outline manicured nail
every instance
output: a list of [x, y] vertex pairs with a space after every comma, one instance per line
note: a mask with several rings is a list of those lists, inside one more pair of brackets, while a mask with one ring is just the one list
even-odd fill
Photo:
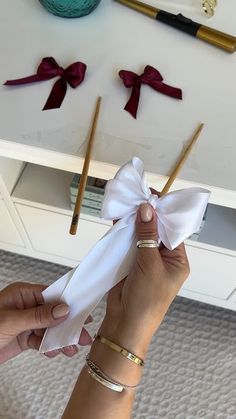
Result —
[[52, 309], [52, 314], [54, 319], [58, 319], [62, 317], [63, 317], [69, 313], [69, 307], [65, 304], [60, 304], [56, 306]]
[[140, 218], [142, 222], [150, 222], [152, 220], [153, 216], [152, 209], [150, 205], [145, 203], [146, 204], [141, 204], [140, 209]]
[[72, 353], [76, 353], [78, 352], [78, 348], [74, 345], [69, 345], [71, 346], [64, 347], [60, 350], [65, 353], [68, 352]]

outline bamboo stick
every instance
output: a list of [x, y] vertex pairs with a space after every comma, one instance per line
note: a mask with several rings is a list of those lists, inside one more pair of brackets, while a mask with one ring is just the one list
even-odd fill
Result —
[[70, 234], [75, 236], [77, 229], [82, 203], [84, 192], [87, 180], [89, 167], [92, 153], [93, 145], [94, 145], [96, 129], [97, 125], [101, 102], [101, 97], [98, 97], [96, 104], [96, 106], [91, 128], [87, 149], [82, 172], [76, 201], [74, 211], [70, 228]]
[[161, 196], [167, 193], [180, 171], [188, 157], [201, 132], [203, 128], [204, 124], [202, 122], [197, 128], [192, 136], [189, 144], [185, 150], [183, 154], [177, 162], [176, 166], [175, 166], [170, 175], [169, 178], [164, 187], [160, 193], [160, 197]]

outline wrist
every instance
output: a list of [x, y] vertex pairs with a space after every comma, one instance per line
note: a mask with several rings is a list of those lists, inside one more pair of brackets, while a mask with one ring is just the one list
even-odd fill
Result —
[[90, 351], [89, 357], [104, 373], [115, 381], [123, 383], [128, 386], [136, 386], [140, 381], [143, 369], [143, 366], [138, 365], [127, 358], [121, 354], [113, 350], [105, 344], [104, 344], [97, 339], [95, 339]]
[[145, 358], [153, 335], [153, 333], [145, 327], [145, 324], [141, 322], [137, 325], [136, 322], [133, 322], [129, 319], [121, 317], [119, 318], [112, 318], [105, 316], [101, 326], [98, 332], [101, 335], [111, 340], [129, 351], [133, 353], [137, 356], [143, 359]]

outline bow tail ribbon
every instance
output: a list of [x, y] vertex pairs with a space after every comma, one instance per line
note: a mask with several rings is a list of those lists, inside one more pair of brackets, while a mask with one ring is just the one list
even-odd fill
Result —
[[58, 108], [60, 108], [66, 94], [67, 88], [67, 83], [65, 79], [64, 78], [60, 78], [60, 79], [56, 81], [51, 91], [44, 107], [43, 106], [43, 110], [53, 109]]
[[43, 353], [69, 345], [77, 345], [82, 329], [87, 318], [107, 292], [123, 278], [126, 277], [131, 269], [135, 257], [136, 247], [136, 241], [134, 238], [135, 215], [126, 226], [123, 222], [117, 222], [115, 232], [112, 227], [109, 232], [95, 245], [84, 260], [80, 264], [77, 268], [71, 271], [55, 282], [44, 291], [43, 295], [45, 302], [59, 300], [70, 305], [70, 314], [63, 322], [63, 327], [57, 326], [47, 329], [44, 336], [39, 350]]
[[170, 97], [171, 97], [182, 100], [182, 90], [179, 88], [174, 87], [166, 84], [162, 82], [150, 82], [150, 86], [157, 91]]
[[129, 273], [135, 260], [136, 248], [135, 222], [136, 213], [141, 203], [148, 202], [154, 207], [158, 215], [158, 231], [159, 237], [166, 247], [172, 250], [192, 234], [198, 230], [208, 202], [210, 193], [206, 190], [201, 188], [193, 188], [172, 192], [159, 198], [152, 194], [145, 181], [142, 161], [135, 157], [131, 161], [124, 165], [117, 173], [114, 179], [107, 183], [103, 204], [102, 215], [108, 219], [120, 219], [117, 223], [99, 240], [82, 261], [79, 266], [66, 274], [49, 287], [42, 293], [46, 302], [52, 302], [57, 299], [70, 305], [70, 314], [64, 322], [57, 326], [47, 329], [40, 347], [40, 352], [45, 352], [78, 343], [81, 331], [86, 319], [104, 295], [109, 290]]
[[139, 102], [140, 96], [141, 84], [137, 86], [135, 86], [133, 87], [131, 95], [129, 99], [124, 108], [127, 112], [128, 112], [136, 119]]
[[50, 76], [44, 76], [41, 74], [36, 74], [34, 75], [33, 75], [17, 79], [9, 80], [8, 80], [3, 84], [6, 85], [11, 86], [15, 86], [24, 84], [28, 84], [36, 82], [44, 81], [49, 79], [55, 77], [55, 75]]

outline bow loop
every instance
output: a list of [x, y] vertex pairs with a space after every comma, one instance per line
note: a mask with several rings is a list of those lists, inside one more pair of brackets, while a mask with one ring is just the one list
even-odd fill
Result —
[[144, 70], [144, 72], [140, 77], [142, 82], [146, 84], [150, 84], [152, 81], [161, 82], [163, 81], [163, 78], [161, 74], [158, 70], [151, 66], [147, 65]]
[[102, 209], [102, 217], [111, 220], [116, 220], [132, 214], [136, 212], [140, 204], [147, 201], [151, 192], [145, 182], [142, 162], [137, 158], [133, 158], [131, 162], [126, 163], [117, 173], [114, 179], [108, 181], [106, 186]]
[[86, 70], [86, 66], [84, 63], [80, 62], [75, 62], [69, 66], [64, 70], [63, 71], [63, 76], [70, 85], [72, 88], [76, 88], [76, 87], [83, 82], [85, 75]]
[[57, 76], [61, 77], [55, 83], [48, 98], [43, 110], [59, 108], [61, 105], [65, 96], [67, 89], [67, 82], [73, 89], [80, 85], [83, 81], [85, 76], [86, 69], [86, 65], [81, 62], [76, 62], [70, 65], [65, 69], [59, 66], [54, 57], [46, 57], [42, 59], [35, 75], [30, 76], [19, 79], [12, 80], [8, 80], [4, 85], [17, 85], [30, 83], [48, 80]]
[[[38, 75], [45, 79], [53, 78], [57, 76], [61, 76], [64, 70], [60, 67], [56, 61], [53, 57], [44, 57], [38, 67], [37, 71], [37, 75]], [[61, 73], [60, 68], [62, 71]]]
[[137, 74], [131, 71], [129, 71], [121, 70], [119, 73], [120, 78], [122, 79], [125, 86], [126, 87], [128, 88], [140, 85], [142, 81], [140, 76]]

